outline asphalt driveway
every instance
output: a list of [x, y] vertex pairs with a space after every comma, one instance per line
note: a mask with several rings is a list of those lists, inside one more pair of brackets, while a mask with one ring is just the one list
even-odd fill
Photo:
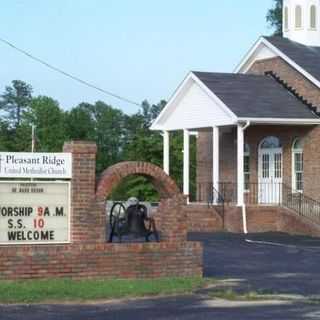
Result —
[[[188, 237], [192, 240], [201, 240], [204, 244], [204, 276], [225, 279], [239, 279], [239, 285], [233, 288], [240, 291], [256, 290], [268, 293], [310, 295], [320, 295], [320, 239], [296, 236], [290, 236], [286, 234], [274, 233], [249, 235], [227, 234], [219, 233], [221, 234], [192, 234]], [[246, 239], [253, 242], [247, 242]]]
[[[204, 273], [206, 277], [212, 277], [223, 280], [219, 286], [204, 290], [190, 296], [171, 297], [108, 302], [99, 304], [81, 305], [0, 305], [0, 320], [36, 320], [50, 319], [69, 320], [73, 319], [82, 320], [98, 320], [102, 319], [123, 320], [137, 320], [141, 319], [168, 320], [204, 320], [221, 319], [230, 320], [285, 319], [320, 319], [320, 296], [320, 240], [303, 237], [294, 237], [282, 234], [264, 234], [247, 236], [228, 234], [189, 234], [190, 240], [198, 240], [204, 242]], [[314, 298], [313, 302], [307, 303], [299, 301], [254, 301], [246, 302], [215, 300], [210, 297], [214, 291], [224, 290], [230, 286], [235, 291], [243, 292], [254, 291], [269, 294], [279, 294], [300, 295]]]

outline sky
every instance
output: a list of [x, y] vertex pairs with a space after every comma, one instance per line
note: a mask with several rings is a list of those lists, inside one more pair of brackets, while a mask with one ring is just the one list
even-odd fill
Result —
[[[159, 0], [155, 1], [143, 0], [1, 0], [0, 21], [0, 37], [9, 41], [18, 47], [57, 67], [97, 86], [139, 103], [146, 99], [151, 103], [157, 103], [162, 99], [168, 99], [190, 70], [217, 72], [232, 72], [235, 67], [260, 35], [268, 35], [273, 32], [267, 25], [265, 18], [267, 11], [273, 4], [273, 0]], [[19, 79], [31, 84], [34, 90], [34, 95], [44, 95], [52, 97], [59, 102], [63, 109], [68, 110], [82, 102], [92, 103], [101, 100], [130, 114], [137, 112], [140, 107], [115, 99], [54, 72], [0, 42], [0, 53], [2, 64], [0, 68], [0, 92], [14, 80]]]

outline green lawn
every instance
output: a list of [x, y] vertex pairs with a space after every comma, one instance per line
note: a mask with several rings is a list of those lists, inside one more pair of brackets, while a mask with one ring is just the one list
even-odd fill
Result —
[[98, 300], [122, 298], [161, 295], [181, 294], [190, 293], [202, 287], [206, 286], [208, 280], [200, 278], [164, 278], [166, 279], [143, 280], [70, 280], [53, 279], [55, 280], [39, 280], [17, 281], [0, 281], [0, 303], [27, 303], [52, 302], [77, 301], [92, 300]]

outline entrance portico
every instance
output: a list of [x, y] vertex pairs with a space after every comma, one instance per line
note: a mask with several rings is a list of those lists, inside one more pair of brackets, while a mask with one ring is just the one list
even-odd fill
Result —
[[[213, 203], [217, 203], [222, 195], [229, 198], [234, 204], [241, 206], [250, 199], [256, 203], [265, 204], [275, 204], [281, 200], [283, 181], [289, 182], [282, 176], [288, 171], [283, 166], [283, 154], [282, 145], [276, 134], [278, 129], [282, 127], [288, 128], [292, 140], [298, 136], [295, 132], [301, 132], [302, 136], [315, 125], [320, 123], [320, 119], [308, 107], [295, 97], [291, 95], [273, 80], [266, 76], [226, 74], [190, 73], [178, 89], [154, 123], [151, 129], [163, 131], [163, 164], [166, 172], [170, 173], [169, 156], [170, 131], [183, 130], [184, 143], [183, 152], [183, 193], [190, 199], [190, 157], [189, 153], [190, 145], [190, 134], [196, 133], [200, 136], [205, 132], [210, 136], [207, 140], [207, 147], [211, 154], [205, 161], [205, 165], [202, 171], [202, 181], [197, 180], [197, 201], [208, 201], [204, 198], [211, 198]], [[250, 144], [254, 137], [255, 132], [261, 129], [265, 131], [258, 144]], [[230, 173], [226, 174], [225, 169], [228, 165]], [[199, 158], [198, 162], [198, 173], [200, 162], [205, 160]], [[229, 140], [224, 139], [229, 131]], [[203, 154], [197, 150], [199, 156]]]

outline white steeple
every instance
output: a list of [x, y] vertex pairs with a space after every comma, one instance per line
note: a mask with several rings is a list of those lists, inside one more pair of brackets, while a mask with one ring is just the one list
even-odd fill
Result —
[[283, 0], [283, 35], [291, 40], [310, 46], [320, 46], [320, 0]]

